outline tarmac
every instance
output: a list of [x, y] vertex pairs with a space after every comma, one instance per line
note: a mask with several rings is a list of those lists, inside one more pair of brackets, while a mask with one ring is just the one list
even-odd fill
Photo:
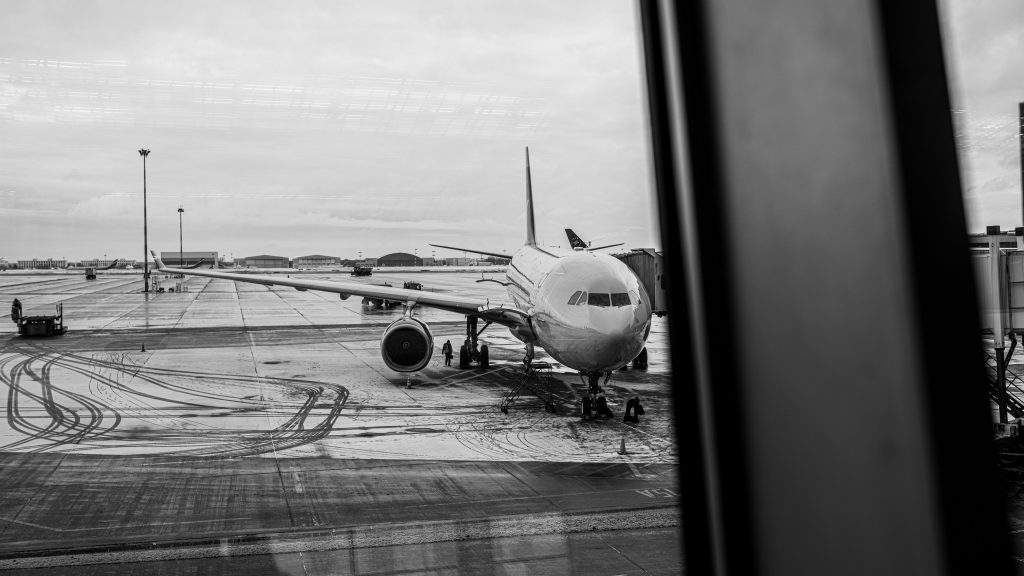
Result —
[[[14, 323], [0, 323], [0, 381], [4, 414], [0, 430], [0, 571], [37, 574], [165, 573], [274, 574], [676, 574], [683, 571], [676, 454], [665, 321], [656, 317], [648, 343], [649, 369], [618, 371], [604, 390], [616, 419], [580, 420], [573, 403], [587, 388], [577, 375], [558, 366], [527, 381], [528, 388], [504, 415], [497, 409], [505, 393], [523, 381], [522, 345], [500, 326], [489, 327], [481, 337], [491, 348], [491, 369], [444, 367], [439, 347], [449, 338], [457, 348], [466, 330], [462, 316], [431, 309], [416, 309], [435, 335], [435, 357], [425, 369], [410, 376], [388, 370], [380, 358], [379, 335], [402, 311], [367, 308], [359, 298], [201, 278], [176, 279], [154, 274], [164, 293], [143, 294], [141, 274], [107, 274], [88, 282], [81, 273], [31, 275], [0, 273], [0, 299], [20, 298], [26, 315], [50, 314], [62, 301], [67, 334], [49, 338], [19, 338]], [[503, 288], [476, 273], [402, 272], [357, 279], [371, 283], [418, 281], [428, 290], [465, 293], [504, 302]], [[626, 401], [639, 396], [645, 411], [638, 425], [621, 421]], [[346, 273], [312, 276], [352, 280]], [[539, 349], [537, 361], [552, 362]]]

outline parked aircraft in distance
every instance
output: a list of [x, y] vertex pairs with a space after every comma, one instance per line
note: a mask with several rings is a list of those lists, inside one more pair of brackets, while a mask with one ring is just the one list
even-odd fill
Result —
[[[492, 323], [503, 325], [526, 346], [525, 367], [530, 371], [535, 346], [540, 346], [553, 358], [586, 378], [589, 393], [580, 403], [582, 415], [591, 416], [594, 412], [608, 414], [605, 398], [601, 395], [600, 380], [603, 374], [606, 383], [614, 371], [640, 355], [650, 331], [652, 310], [648, 297], [636, 276], [627, 266], [614, 257], [585, 250], [557, 253], [536, 243], [528, 147], [526, 153], [526, 191], [527, 215], [525, 244], [512, 255], [504, 283], [512, 304], [494, 304], [485, 300], [430, 292], [357, 283], [227, 273], [210, 270], [166, 268], [154, 251], [158, 269], [164, 272], [186, 274], [266, 285], [290, 286], [299, 290], [313, 290], [338, 293], [343, 300], [352, 295], [404, 302], [405, 315], [385, 328], [381, 343], [381, 354], [386, 365], [395, 371], [410, 372], [421, 370], [432, 357], [433, 339], [427, 324], [414, 315], [415, 306], [427, 306], [466, 315], [466, 339], [459, 352], [459, 366], [464, 369], [474, 362], [485, 368], [490, 365], [487, 345], [478, 345], [478, 336]], [[444, 248], [505, 258], [509, 255], [467, 248], [433, 245]], [[484, 326], [478, 330], [478, 320], [483, 320]]]
[[571, 228], [566, 228], [565, 232], [569, 240], [570, 246], [573, 250], [598, 250], [622, 245], [624, 243], [619, 243], [596, 247], [591, 247], [589, 242], [584, 242]]

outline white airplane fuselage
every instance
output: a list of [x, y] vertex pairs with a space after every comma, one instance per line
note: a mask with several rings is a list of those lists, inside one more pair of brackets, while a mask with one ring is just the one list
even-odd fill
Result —
[[649, 333], [652, 311], [646, 292], [632, 271], [619, 260], [609, 255], [584, 251], [556, 254], [538, 246], [526, 245], [514, 254], [506, 274], [508, 294], [518, 309], [531, 316], [537, 344], [556, 360], [567, 367], [584, 372], [595, 373], [611, 371], [626, 365], [642, 351]]

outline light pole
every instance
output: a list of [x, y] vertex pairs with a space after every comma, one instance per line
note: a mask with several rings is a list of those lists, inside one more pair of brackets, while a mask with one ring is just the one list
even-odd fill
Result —
[[148, 294], [149, 290], [148, 243], [148, 226], [147, 217], [146, 194], [146, 159], [151, 150], [141, 149], [137, 152], [143, 157], [144, 171], [144, 292]]
[[179, 266], [184, 267], [183, 257], [182, 224], [182, 215], [184, 211], [182, 205], [179, 205], [177, 210], [179, 214]]

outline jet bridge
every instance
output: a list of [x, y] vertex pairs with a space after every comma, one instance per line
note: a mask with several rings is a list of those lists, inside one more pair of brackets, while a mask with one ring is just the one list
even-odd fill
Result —
[[[983, 337], [985, 344], [985, 361], [989, 377], [989, 396], [999, 407], [1000, 425], [1006, 425], [1009, 417], [1024, 418], [1024, 368], [1011, 369], [1010, 360], [1017, 348], [1019, 338], [1024, 336], [1024, 228], [1017, 228], [1011, 232], [1001, 231], [998, 226], [989, 226], [985, 234], [974, 236], [970, 239], [973, 266], [977, 285]], [[997, 426], [997, 430], [1006, 430], [1004, 426]]]

